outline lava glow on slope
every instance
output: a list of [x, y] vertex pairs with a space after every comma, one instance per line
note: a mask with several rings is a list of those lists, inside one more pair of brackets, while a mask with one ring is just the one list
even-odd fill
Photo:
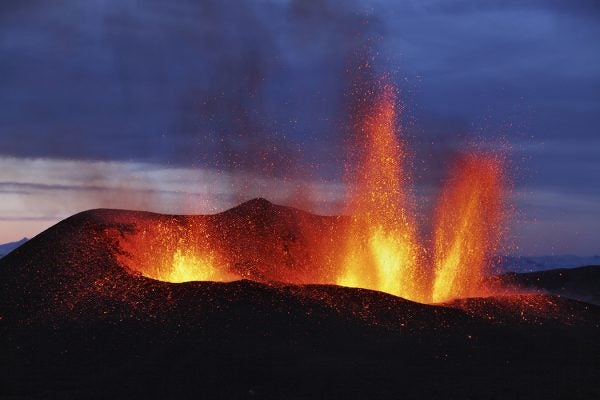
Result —
[[128, 240], [121, 241], [122, 253], [119, 257], [120, 264], [128, 266], [130, 270], [139, 272], [143, 276], [162, 281], [177, 283], [192, 281], [234, 281], [240, 277], [228, 271], [218, 251], [214, 250], [214, 245], [202, 224], [195, 222], [192, 230], [175, 221], [162, 221], [155, 224], [145, 224], [137, 235], [128, 236]]
[[[232, 226], [215, 225], [211, 228], [198, 220], [187, 224], [176, 220], [145, 225], [137, 235], [124, 242], [121, 263], [149, 278], [172, 282], [181, 282], [198, 280], [227, 281], [245, 278], [266, 282], [277, 281], [298, 284], [313, 283], [334, 284], [378, 290], [422, 303], [438, 303], [458, 298], [490, 295], [492, 290], [485, 287], [484, 279], [502, 239], [506, 188], [503, 158], [493, 153], [471, 150], [458, 157], [447, 181], [443, 186], [434, 214], [433, 238], [426, 241], [419, 234], [407, 159], [409, 152], [397, 129], [396, 88], [385, 83], [378, 92], [371, 108], [356, 126], [359, 141], [355, 150], [361, 157], [348, 180], [352, 189], [346, 205], [349, 222], [338, 231], [329, 232], [330, 241], [323, 240], [323, 232], [306, 221], [299, 221], [304, 239], [293, 243], [306, 247], [298, 250], [304, 260], [297, 265], [290, 261], [290, 241], [279, 248], [277, 242], [282, 236], [260, 236], [265, 243], [248, 242], [249, 229], [269, 233], [269, 221], [256, 225], [242, 217]], [[239, 261], [242, 254], [251, 261]]]

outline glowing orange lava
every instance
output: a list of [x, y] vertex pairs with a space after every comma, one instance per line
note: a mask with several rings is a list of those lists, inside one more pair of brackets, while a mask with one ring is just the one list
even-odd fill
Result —
[[158, 280], [176, 283], [191, 281], [232, 281], [240, 278], [230, 271], [222, 256], [215, 249], [215, 243], [210, 238], [201, 224], [195, 223], [191, 227], [186, 226], [175, 220], [168, 220], [146, 225], [135, 235], [128, 235], [127, 240], [121, 241], [121, 246], [124, 252], [120, 257], [120, 262], [144, 276]]
[[358, 167], [358, 178], [349, 203], [349, 212], [352, 216], [352, 222], [348, 233], [343, 271], [337, 280], [338, 284], [345, 286], [369, 288], [394, 294], [405, 298], [425, 301], [427, 297], [423, 290], [421, 271], [419, 265], [422, 250], [416, 237], [416, 223], [410, 210], [409, 197], [407, 191], [408, 179], [404, 167], [406, 160], [405, 144], [396, 137], [396, 98], [393, 86], [385, 85], [372, 111], [364, 118], [360, 131], [363, 147], [362, 158]]
[[[404, 142], [398, 138], [396, 130], [395, 91], [387, 84], [361, 127], [363, 156], [359, 164], [357, 182], [351, 195], [349, 211], [353, 219], [346, 240], [344, 265], [335, 283], [344, 286], [368, 288], [386, 292], [419, 302], [436, 303], [462, 297], [491, 295], [484, 285], [484, 279], [491, 266], [491, 259], [497, 250], [503, 233], [504, 197], [506, 190], [503, 158], [497, 155], [474, 151], [461, 155], [442, 191], [434, 216], [434, 237], [431, 251], [419, 240], [415, 215], [411, 210], [409, 176], [405, 170], [406, 150]], [[433, 260], [427, 260], [427, 254], [432, 254]]]
[[361, 157], [352, 167], [351, 188], [345, 211], [351, 217], [321, 217], [295, 210], [274, 206], [265, 200], [256, 200], [218, 215], [189, 217], [154, 216], [136, 225], [135, 233], [122, 235], [119, 263], [147, 277], [170, 282], [181, 282], [197, 280], [227, 281], [243, 278], [264, 282], [321, 283], [373, 289], [423, 303], [445, 302], [457, 298], [490, 294], [483, 282], [502, 237], [506, 183], [502, 157], [482, 152], [472, 151], [460, 156], [447, 182], [443, 186], [434, 215], [433, 238], [430, 245], [420, 238], [411, 191], [411, 180], [407, 168], [409, 153], [397, 127], [396, 90], [388, 83], [375, 92], [373, 105], [357, 125], [359, 140], [354, 149]]
[[453, 298], [486, 295], [485, 290], [482, 286], [484, 275], [491, 262], [490, 258], [495, 252], [500, 242], [502, 230], [503, 200], [505, 182], [502, 159], [494, 155], [471, 153], [462, 157], [442, 191], [435, 217], [434, 248], [435, 278], [433, 286], [432, 301], [437, 302], [449, 300]]

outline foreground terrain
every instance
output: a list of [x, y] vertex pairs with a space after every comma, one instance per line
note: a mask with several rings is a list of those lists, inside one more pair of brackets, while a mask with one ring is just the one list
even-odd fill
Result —
[[[327, 285], [278, 283], [273, 277], [285, 275], [309, 280], [313, 266], [298, 260], [312, 258], [303, 234], [307, 223], [334, 234], [338, 220], [331, 217], [317, 217], [255, 201], [210, 218], [216, 226], [233, 226], [227, 234], [243, 249], [243, 240], [258, 242], [253, 254], [237, 253], [236, 273], [251, 278], [228, 283], [205, 282], [169, 283], [146, 278], [123, 265], [123, 244], [143, 226], [161, 221], [190, 222], [184, 217], [96, 209], [76, 215], [42, 233], [0, 261], [0, 398], [24, 397], [45, 398], [437, 398], [511, 399], [550, 398], [600, 398], [600, 307], [593, 305], [598, 268], [540, 276], [509, 274], [499, 279], [518, 288], [511, 295], [457, 300], [436, 306], [416, 303], [380, 292]], [[260, 253], [269, 252], [273, 264], [258, 262]], [[246, 226], [246, 237], [235, 227]]]

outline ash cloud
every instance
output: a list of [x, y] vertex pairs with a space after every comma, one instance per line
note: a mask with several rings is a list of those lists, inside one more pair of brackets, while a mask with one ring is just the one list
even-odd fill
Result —
[[[91, 2], [64, 1], [56, 3], [32, 2], [20, 7], [3, 5], [7, 23], [1, 30], [0, 53], [7, 62], [2, 64], [2, 117], [0, 147], [4, 155], [90, 159], [128, 159], [198, 165], [286, 174], [296, 169], [304, 156], [314, 165], [331, 154], [320, 142], [325, 132], [335, 135], [342, 110], [340, 106], [346, 84], [345, 71], [353, 68], [353, 51], [363, 43], [375, 24], [363, 23], [371, 17], [350, 2], [344, 8], [330, 1], [254, 2], [192, 1], [172, 2], [155, 0], [141, 3], [127, 1]], [[300, 152], [308, 142], [308, 152]]]
[[[344, 95], [350, 85], [348, 73], [365, 61], [357, 58], [358, 51], [373, 45], [372, 36], [381, 33], [377, 18], [351, 1], [343, 7], [332, 1], [249, 2], [195, 1], [174, 2], [155, 0], [147, 2], [89, 2], [65, 1], [55, 4], [36, 2], [4, 9], [9, 24], [0, 29], [3, 39], [0, 50], [12, 62], [3, 64], [0, 79], [6, 90], [0, 95], [1, 121], [0, 153], [12, 156], [145, 161], [216, 169], [226, 172], [247, 172], [268, 177], [338, 179], [342, 169], [343, 151], [335, 145], [343, 140], [346, 114]], [[236, 188], [238, 201], [260, 183], [253, 179], [223, 183]]]
[[567, 131], [580, 140], [592, 140], [597, 133], [588, 127], [600, 125], [598, 92], [600, 85], [598, 45], [597, 3], [588, 0], [504, 2], [478, 1], [349, 1], [342, 4], [332, 1], [161, 1], [73, 1], [45, 2], [32, 0], [24, 2], [4, 2], [0, 13], [4, 21], [0, 30], [0, 105], [0, 153], [15, 156], [145, 161], [259, 171], [266, 174], [288, 175], [302, 168], [327, 179], [339, 179], [349, 116], [348, 97], [356, 70], [368, 60], [379, 71], [389, 71], [400, 85], [417, 143], [462, 132], [480, 129], [473, 121], [493, 113], [505, 126], [519, 108], [519, 118], [527, 120], [526, 129], [512, 129], [506, 133], [519, 142], [533, 135], [559, 138]]

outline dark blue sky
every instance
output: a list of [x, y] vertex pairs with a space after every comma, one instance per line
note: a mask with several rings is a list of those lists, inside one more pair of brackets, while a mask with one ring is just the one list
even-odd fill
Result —
[[[416, 155], [417, 183], [422, 189], [436, 184], [445, 169], [449, 155], [471, 137], [502, 139], [511, 143], [516, 186], [516, 200], [521, 213], [515, 235], [523, 252], [538, 253], [572, 252], [588, 254], [600, 251], [597, 236], [600, 218], [600, 3], [591, 0], [501, 1], [480, 0], [228, 1], [31, 0], [0, 3], [0, 157], [22, 159], [72, 159], [155, 163], [176, 166], [251, 171], [286, 175], [307, 168], [314, 179], [340, 180], [352, 80], [357, 67], [370, 58], [377, 73], [387, 72], [399, 85], [406, 110], [405, 119]], [[4, 183], [16, 179], [2, 175]]]

